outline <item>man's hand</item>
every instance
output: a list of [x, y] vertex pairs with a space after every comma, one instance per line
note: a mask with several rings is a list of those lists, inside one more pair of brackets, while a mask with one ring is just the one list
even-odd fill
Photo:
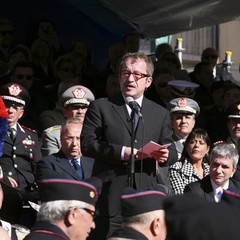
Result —
[[[124, 160], [129, 160], [131, 155], [131, 147], [125, 147], [124, 154]], [[134, 154], [136, 154], [138, 150], [134, 148], [133, 151]]]
[[11, 184], [11, 186], [15, 188], [18, 187], [18, 182], [17, 184], [16, 180], [11, 177], [8, 176], [8, 178]]
[[161, 164], [161, 163], [165, 163], [167, 161], [169, 154], [169, 150], [167, 148], [163, 148], [157, 151], [154, 151], [151, 155], [157, 162]]

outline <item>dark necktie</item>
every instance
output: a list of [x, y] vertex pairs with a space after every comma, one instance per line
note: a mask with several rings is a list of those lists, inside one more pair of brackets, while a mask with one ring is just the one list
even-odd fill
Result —
[[76, 172], [81, 179], [83, 179], [83, 173], [82, 168], [78, 162], [77, 160], [72, 159], [71, 162], [73, 166], [76, 171]]
[[12, 128], [8, 128], [8, 132], [10, 137], [12, 140], [13, 142], [15, 140], [14, 129]]

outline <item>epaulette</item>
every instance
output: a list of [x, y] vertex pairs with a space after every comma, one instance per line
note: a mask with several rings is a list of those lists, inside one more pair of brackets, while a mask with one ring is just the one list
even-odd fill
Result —
[[36, 130], [30, 128], [25, 126], [21, 125], [21, 127], [32, 132], [36, 133], [37, 134]]
[[50, 132], [61, 129], [61, 125], [55, 125], [53, 126], [48, 128], [43, 131], [47, 132]]

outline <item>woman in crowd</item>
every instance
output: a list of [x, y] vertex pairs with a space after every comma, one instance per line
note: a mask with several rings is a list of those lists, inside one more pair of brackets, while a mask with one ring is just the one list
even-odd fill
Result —
[[197, 181], [209, 174], [208, 154], [210, 150], [211, 144], [210, 139], [206, 131], [202, 129], [196, 129], [191, 132], [186, 140], [183, 151], [182, 156], [179, 161], [172, 165], [169, 169], [171, 187], [174, 194], [183, 194], [184, 189], [187, 184]]

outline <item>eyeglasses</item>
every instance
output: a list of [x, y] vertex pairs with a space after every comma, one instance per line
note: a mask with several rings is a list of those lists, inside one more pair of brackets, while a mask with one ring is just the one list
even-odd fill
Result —
[[23, 108], [23, 106], [15, 104], [16, 103], [7, 102], [9, 101], [4, 101], [4, 103], [6, 107], [7, 108], [11, 108], [11, 107], [17, 111], [18, 110], [24, 109]]
[[219, 57], [216, 55], [203, 55], [203, 58], [208, 59], [210, 58], [215, 59]]
[[87, 208], [80, 208], [84, 210], [91, 215], [94, 220], [96, 217], [96, 211], [91, 210]]
[[122, 71], [121, 74], [121, 76], [125, 78], [126, 79], [130, 77], [131, 74], [136, 82], [137, 81], [141, 79], [147, 77], [151, 77], [147, 74], [145, 74], [137, 72], [126, 71]]
[[16, 75], [16, 78], [20, 80], [24, 79], [24, 78], [29, 81], [30, 80], [32, 80], [33, 76], [31, 75], [27, 75], [20, 74]]
[[13, 31], [2, 31], [0, 32], [2, 36], [4, 36], [8, 34], [9, 35], [13, 35]]
[[80, 142], [80, 137], [64, 137], [68, 143], [73, 143], [74, 141], [75, 140], [79, 142]]

